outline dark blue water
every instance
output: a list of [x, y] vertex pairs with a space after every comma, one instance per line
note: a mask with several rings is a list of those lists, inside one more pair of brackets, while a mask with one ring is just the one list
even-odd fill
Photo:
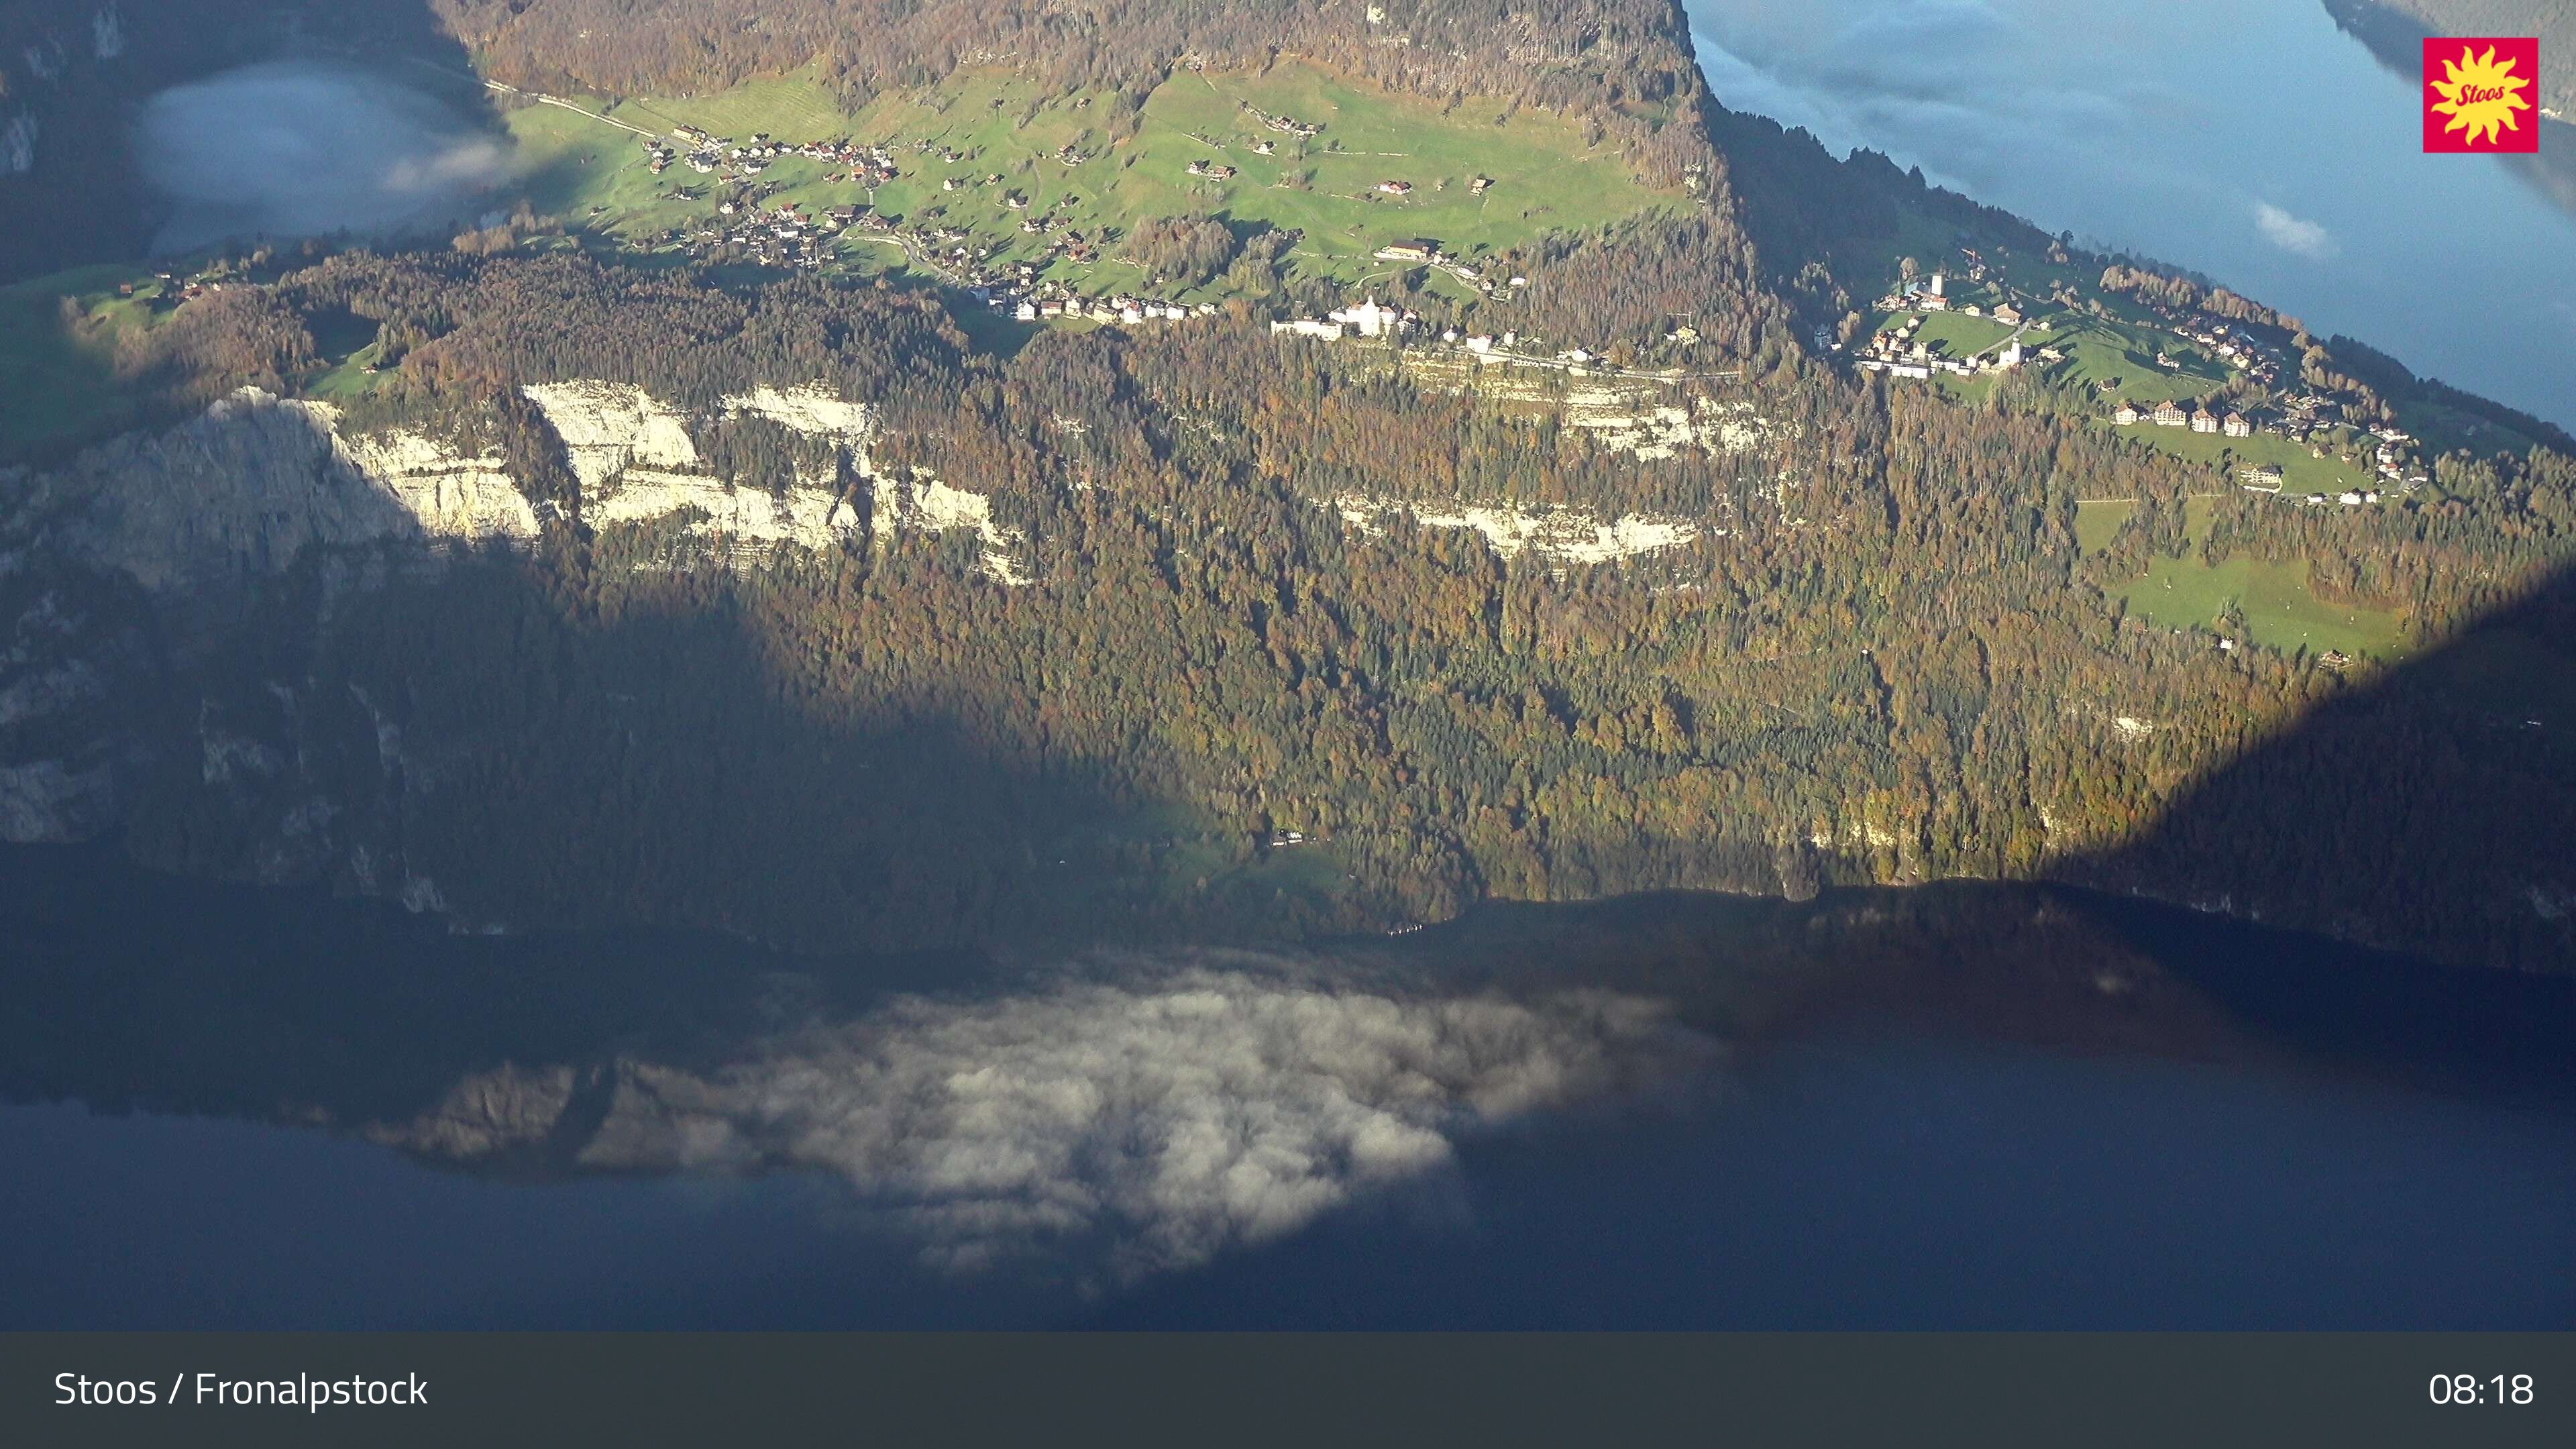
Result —
[[2040, 226], [2193, 269], [2303, 319], [2321, 336], [2341, 331], [2389, 352], [2416, 370], [2571, 426], [2576, 415], [2576, 218], [2524, 169], [2496, 157], [2422, 155], [2417, 79], [2393, 73], [2336, 25], [2319, 0], [1688, 0], [1700, 61], [1721, 103], [1807, 129], [1838, 154], [1863, 145]]
[[[1686, 894], [1571, 907], [1490, 906], [1449, 927], [1297, 953], [1186, 953], [1188, 1009], [1144, 992], [1095, 1011], [1062, 1010], [1061, 963], [976, 954], [792, 959], [715, 937], [461, 938], [386, 905], [168, 879], [98, 850], [0, 849], [0, 1103], [0, 1240], [0, 1328], [1541, 1327], [2576, 1328], [2576, 983], [2437, 969], [2183, 912], [2052, 889], [1961, 885], [1829, 894], [1809, 905]], [[1051, 1104], [1088, 1094], [1132, 1102], [1044, 1190], [1112, 1195], [1169, 1141], [1287, 1121], [1198, 1180], [1173, 1175], [1083, 1236], [1031, 1239], [977, 1270], [938, 1266], [918, 1211], [1023, 1201], [952, 1175], [1046, 1148]], [[1569, 1035], [1567, 1051], [1628, 1060], [1627, 1086], [1574, 1092], [1533, 1111], [1489, 1101], [1548, 1072], [1493, 1066], [1568, 1021], [1567, 987], [1667, 1003], [1689, 1052]], [[504, 1069], [611, 1083], [512, 1150], [473, 1156], [416, 1127]], [[1530, 1027], [1489, 1037], [1473, 1070], [1370, 1066], [1406, 1020], [1497, 999], [1531, 1006]], [[1211, 1223], [1209, 1203], [1283, 1204], [1282, 1151], [1335, 1191], [1284, 1229], [1133, 1263], [1141, 1235]], [[1385, 1134], [1335, 1135], [1355, 1102], [1387, 1124], [1432, 1080], [1445, 1154], [1373, 1180], [1336, 1156]], [[961, 1116], [876, 1110], [959, 1077], [1022, 1074], [1041, 1089]], [[714, 1131], [789, 1168], [639, 1173], [652, 1151]], [[1346, 993], [1266, 1016], [1227, 1015], [1225, 984], [1267, 979]], [[912, 1171], [902, 1152], [847, 1147], [857, 1128], [890, 1122], [942, 1169], [890, 1193], [868, 1174]], [[1170, 1021], [1263, 1021], [1233, 1035], [1129, 1031], [1123, 1001]], [[1150, 954], [1122, 953], [1107, 981], [1157, 981]], [[1036, 1111], [1037, 1128], [989, 1135], [987, 1115]], [[1055, 1030], [1102, 1043], [1066, 1058]], [[612, 1100], [654, 1080], [642, 1111]]]
[[1121, 1327], [2576, 1328], [2576, 1113], [2568, 1105], [2123, 1056], [2079, 1056], [1882, 1028], [1779, 1048], [1695, 1102], [1523, 1131], [1467, 1150], [1457, 1196], [1439, 1210], [1361, 1205], [1280, 1243], [1100, 1296], [1003, 1272], [962, 1277], [918, 1268], [906, 1243], [856, 1219], [838, 1182], [803, 1174], [517, 1183], [433, 1170], [369, 1144], [289, 1127], [170, 1117], [97, 1117], [69, 1106], [0, 1108], [0, 1327], [897, 1327], [1092, 1324]]

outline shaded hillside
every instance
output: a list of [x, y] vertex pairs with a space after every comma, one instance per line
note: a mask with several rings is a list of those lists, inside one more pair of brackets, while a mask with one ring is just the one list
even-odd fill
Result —
[[2403, 58], [2396, 52], [2401, 38], [2419, 40], [2426, 36], [2535, 36], [2541, 41], [2543, 60], [2537, 104], [2563, 121], [2576, 117], [2576, 73], [2565, 60], [2576, 53], [2576, 4], [2568, 0], [2326, 0], [2327, 8], [2345, 28], [2370, 41], [2393, 66], [2402, 58], [2411, 69], [2418, 57], [2410, 45]]
[[2051, 868], [2061, 878], [2329, 932], [2426, 957], [2533, 971], [2564, 971], [2576, 957], [2576, 718], [2576, 579], [2562, 576], [2538, 594], [2490, 616], [2444, 647], [2328, 702], [2179, 796], [2159, 815], [2098, 851]]

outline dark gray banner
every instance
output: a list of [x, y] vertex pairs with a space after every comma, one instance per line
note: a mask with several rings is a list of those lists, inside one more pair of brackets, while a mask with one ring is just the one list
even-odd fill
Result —
[[2576, 1434], [2576, 1335], [1875, 1334], [1529, 1335], [405, 1335], [0, 1335], [0, 1444], [780, 1444], [1379, 1444], [2376, 1445], [2570, 1445]]

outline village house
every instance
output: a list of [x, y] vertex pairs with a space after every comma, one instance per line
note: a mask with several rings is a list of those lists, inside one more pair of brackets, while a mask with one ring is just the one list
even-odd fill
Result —
[[2115, 423], [2122, 426], [2134, 425], [2141, 420], [2141, 412], [2133, 405], [2123, 402], [2116, 410], [2113, 415]]
[[2249, 419], [2238, 413], [2230, 413], [2222, 420], [2221, 431], [2226, 436], [2236, 438], [2246, 438], [2252, 436], [2254, 429]]
[[1994, 307], [1992, 315], [1995, 320], [2012, 326], [2020, 326], [2024, 320], [2023, 315], [2008, 302]]
[[2167, 401], [2157, 405], [2152, 415], [2152, 422], [2158, 426], [2183, 427], [2188, 425], [2191, 415], [2186, 413], [2178, 403]]
[[1435, 260], [1439, 254], [1439, 243], [1429, 240], [1418, 239], [1393, 242], [1378, 249], [1374, 254], [1377, 259], [1390, 261], [1427, 262]]
[[2206, 410], [2194, 411], [2190, 418], [2189, 427], [2192, 432], [2204, 434], [2217, 434], [2221, 428], [2217, 412]]

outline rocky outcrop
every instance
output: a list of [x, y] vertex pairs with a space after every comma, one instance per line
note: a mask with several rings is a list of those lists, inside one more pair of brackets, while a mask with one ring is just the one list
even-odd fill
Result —
[[1333, 506], [1350, 526], [1368, 532], [1383, 532], [1389, 519], [1403, 513], [1423, 527], [1472, 530], [1482, 535], [1494, 552], [1509, 559], [1530, 552], [1554, 564], [1591, 564], [1618, 561], [1689, 544], [1701, 535], [1700, 525], [1683, 520], [1629, 514], [1605, 521], [1581, 510], [1463, 503], [1435, 506], [1357, 494], [1344, 494], [1333, 499]]
[[[175, 428], [117, 438], [48, 473], [0, 469], [0, 841], [64, 841], [96, 837], [120, 825], [144, 766], [182, 767], [228, 822], [221, 873], [271, 881], [330, 875], [351, 889], [397, 896], [419, 909], [444, 908], [437, 886], [411, 874], [402, 858], [399, 821], [407, 785], [398, 761], [363, 770], [314, 747], [315, 731], [399, 743], [400, 731], [371, 700], [343, 700], [296, 677], [272, 678], [246, 696], [194, 682], [206, 657], [265, 627], [255, 611], [278, 606], [268, 581], [304, 560], [319, 562], [303, 622], [329, 617], [335, 599], [417, 569], [434, 569], [458, 547], [516, 546], [539, 538], [545, 513], [511, 476], [498, 450], [410, 426], [355, 431], [337, 406], [243, 389]], [[781, 550], [863, 547], [869, 530], [971, 531], [983, 542], [983, 573], [1004, 585], [1026, 584], [1021, 535], [997, 522], [987, 497], [925, 475], [872, 476], [869, 409], [816, 388], [759, 387], [723, 401], [715, 422], [760, 418], [823, 445], [843, 466], [776, 491], [734, 486], [708, 468], [683, 412], [630, 385], [578, 380], [525, 389], [561, 442], [581, 489], [581, 520], [594, 531], [678, 521], [741, 565]], [[857, 507], [844, 478], [870, 497]]]

